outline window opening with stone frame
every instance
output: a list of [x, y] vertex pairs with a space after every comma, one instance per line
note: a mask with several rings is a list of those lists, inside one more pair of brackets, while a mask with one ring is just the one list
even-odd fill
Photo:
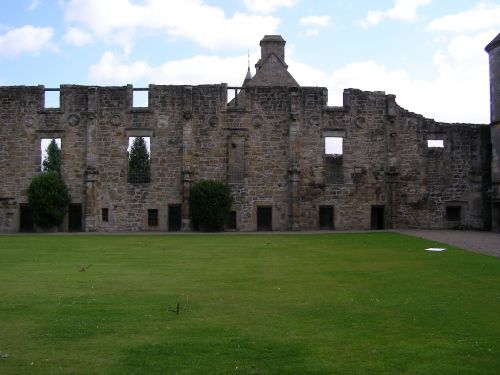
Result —
[[427, 147], [430, 148], [444, 148], [444, 140], [440, 139], [428, 139], [427, 142]]
[[55, 171], [60, 172], [61, 162], [61, 150], [62, 142], [61, 138], [42, 138], [40, 142], [40, 159], [41, 161], [40, 168], [42, 172]]
[[156, 209], [148, 209], [148, 226], [153, 227], [157, 227], [158, 225], [158, 210]]
[[45, 88], [44, 91], [44, 108], [47, 109], [59, 109], [60, 107], [60, 89], [58, 88]]
[[330, 184], [334, 184], [343, 183], [343, 137], [337, 136], [324, 136], [325, 144], [324, 152], [325, 158], [326, 181]]
[[145, 137], [140, 136], [136, 137], [129, 137], [128, 148], [128, 177], [127, 181], [130, 183], [149, 183], [150, 181], [151, 166], [150, 149], [150, 137]]
[[149, 106], [149, 89], [147, 88], [133, 88], [132, 91], [132, 107], [135, 108], [148, 108]]

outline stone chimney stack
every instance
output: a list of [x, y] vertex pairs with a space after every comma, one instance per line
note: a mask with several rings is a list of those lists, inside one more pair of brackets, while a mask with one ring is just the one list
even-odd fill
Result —
[[257, 63], [256, 68], [260, 69], [259, 63], [263, 63], [268, 59], [270, 55], [274, 53], [284, 64], [285, 60], [285, 47], [286, 41], [279, 35], [267, 35], [260, 41], [261, 53], [261, 60]]

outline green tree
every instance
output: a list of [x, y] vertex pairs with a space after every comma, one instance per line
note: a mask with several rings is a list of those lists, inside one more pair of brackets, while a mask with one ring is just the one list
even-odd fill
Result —
[[53, 138], [50, 143], [46, 149], [47, 157], [43, 160], [42, 167], [42, 171], [45, 172], [53, 171], [60, 174], [61, 166], [61, 151], [56, 142]]
[[57, 226], [61, 224], [67, 211], [68, 206], [70, 202], [70, 196], [67, 187], [59, 173], [56, 171], [46, 171], [34, 177], [28, 189], [28, 195], [29, 205], [32, 209], [34, 225], [46, 229]]
[[222, 230], [226, 224], [229, 214], [233, 199], [232, 198], [230, 187], [226, 184], [222, 182], [210, 180], [207, 180], [194, 184], [191, 189], [191, 212], [193, 221], [197, 223], [201, 229], [212, 230]]
[[144, 183], [150, 181], [150, 156], [146, 146], [146, 143], [143, 137], [136, 137], [133, 142], [128, 158], [128, 181], [132, 183]]

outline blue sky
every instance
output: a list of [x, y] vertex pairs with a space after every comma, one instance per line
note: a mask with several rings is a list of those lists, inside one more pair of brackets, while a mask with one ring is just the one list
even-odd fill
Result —
[[62, 84], [123, 85], [130, 83], [142, 87], [150, 84], [204, 84], [225, 82], [231, 85], [240, 85], [246, 73], [248, 50], [253, 73], [259, 54], [259, 41], [266, 34], [281, 34], [286, 41], [286, 59], [291, 73], [302, 86], [323, 86], [329, 88], [329, 105], [342, 105], [342, 89], [350, 87], [396, 94], [398, 104], [409, 110], [440, 121], [489, 123], [489, 94], [488, 61], [484, 46], [500, 32], [500, 0], [322, 0], [316, 1], [293, 0], [0, 0], [0, 85], [43, 85], [54, 88]]

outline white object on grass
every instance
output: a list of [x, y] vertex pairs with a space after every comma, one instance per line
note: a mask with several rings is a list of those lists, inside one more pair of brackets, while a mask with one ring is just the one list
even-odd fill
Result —
[[444, 251], [447, 249], [443, 248], [427, 248], [424, 250], [428, 251], [437, 252]]

